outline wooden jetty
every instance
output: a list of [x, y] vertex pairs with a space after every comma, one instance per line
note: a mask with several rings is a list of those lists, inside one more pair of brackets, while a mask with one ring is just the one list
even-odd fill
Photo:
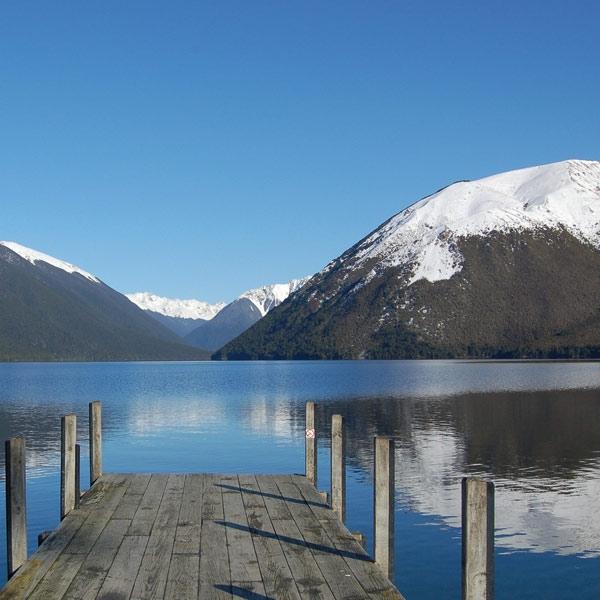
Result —
[[[350, 533], [342, 521], [345, 512], [344, 437], [343, 419], [335, 415], [332, 444], [332, 507], [328, 504], [329, 495], [316, 490], [316, 434], [314, 404], [307, 404], [306, 475], [154, 474], [102, 474], [101, 412], [99, 403], [90, 404], [90, 470], [92, 487], [81, 496], [79, 492], [79, 453], [75, 438], [75, 416], [63, 417], [61, 452], [61, 523], [53, 533], [41, 535], [39, 548], [27, 559], [25, 505], [25, 443], [21, 437], [6, 441], [7, 540], [9, 581], [0, 592], [0, 599], [71, 600], [219, 599], [282, 600], [403, 600], [393, 583], [394, 443], [390, 438], [375, 438], [374, 539], [376, 561], [370, 558], [361, 544], [362, 535]], [[492, 599], [493, 583], [493, 504], [489, 486], [465, 480], [462, 497], [471, 510], [463, 520], [470, 546], [463, 548], [463, 599]], [[481, 510], [486, 514], [485, 526], [481, 526]]]

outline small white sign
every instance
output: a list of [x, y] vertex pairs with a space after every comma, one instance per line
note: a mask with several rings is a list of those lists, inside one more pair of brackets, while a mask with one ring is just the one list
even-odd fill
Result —
[[314, 439], [315, 437], [315, 429], [306, 429], [306, 438], [309, 439]]

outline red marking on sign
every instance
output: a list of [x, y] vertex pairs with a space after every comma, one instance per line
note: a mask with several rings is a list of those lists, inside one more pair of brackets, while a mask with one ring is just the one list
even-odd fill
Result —
[[306, 438], [310, 439], [314, 439], [315, 437], [315, 429], [307, 429], [306, 432]]

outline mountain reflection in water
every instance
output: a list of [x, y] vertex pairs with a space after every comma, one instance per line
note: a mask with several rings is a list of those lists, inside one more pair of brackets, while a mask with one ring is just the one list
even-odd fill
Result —
[[368, 475], [372, 468], [372, 436], [378, 433], [397, 437], [396, 466], [397, 497], [400, 504], [410, 510], [442, 518], [449, 526], [460, 527], [460, 479], [467, 474], [492, 479], [496, 484], [496, 510], [497, 544], [509, 548], [595, 555], [600, 554], [600, 515], [596, 509], [600, 490], [600, 390], [573, 390], [568, 392], [549, 391], [472, 394], [426, 400], [406, 398], [370, 399], [332, 402], [321, 408], [322, 421], [331, 413], [344, 414], [346, 422], [348, 463]]

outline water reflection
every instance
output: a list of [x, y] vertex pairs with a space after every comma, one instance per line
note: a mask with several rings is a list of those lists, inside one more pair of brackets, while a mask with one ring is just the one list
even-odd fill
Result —
[[600, 390], [576, 390], [568, 392], [535, 392], [472, 394], [449, 398], [428, 400], [409, 398], [370, 399], [333, 402], [321, 407], [321, 421], [327, 422], [331, 413], [345, 414], [348, 431], [348, 460], [366, 474], [372, 471], [372, 437], [376, 432], [397, 437], [396, 481], [400, 505], [409, 510], [442, 518], [449, 526], [460, 527], [460, 479], [467, 473], [492, 479], [496, 482], [496, 518], [499, 545], [507, 548], [600, 556], [600, 516], [595, 508], [600, 489]]
[[[466, 474], [482, 475], [496, 481], [497, 545], [504, 551], [551, 552], [562, 555], [593, 557], [600, 556], [600, 517], [597, 508], [600, 488], [600, 366], [596, 363], [467, 363], [447, 361], [419, 362], [385, 362], [202, 364], [4, 365], [0, 365], [0, 437], [27, 436], [29, 473], [35, 490], [35, 478], [55, 477], [59, 463], [60, 416], [72, 411], [79, 415], [79, 438], [86, 453], [87, 401], [100, 398], [103, 402], [107, 469], [112, 470], [227, 471], [301, 471], [303, 464], [304, 402], [317, 400], [321, 451], [326, 453], [330, 416], [339, 412], [346, 417], [349, 485], [354, 487], [354, 506], [369, 506], [373, 435], [381, 433], [398, 437], [396, 468], [399, 523], [410, 514], [429, 517], [436, 526], [460, 527], [460, 478]], [[327, 462], [321, 460], [322, 485], [327, 483]], [[446, 544], [457, 545], [456, 535]]]

